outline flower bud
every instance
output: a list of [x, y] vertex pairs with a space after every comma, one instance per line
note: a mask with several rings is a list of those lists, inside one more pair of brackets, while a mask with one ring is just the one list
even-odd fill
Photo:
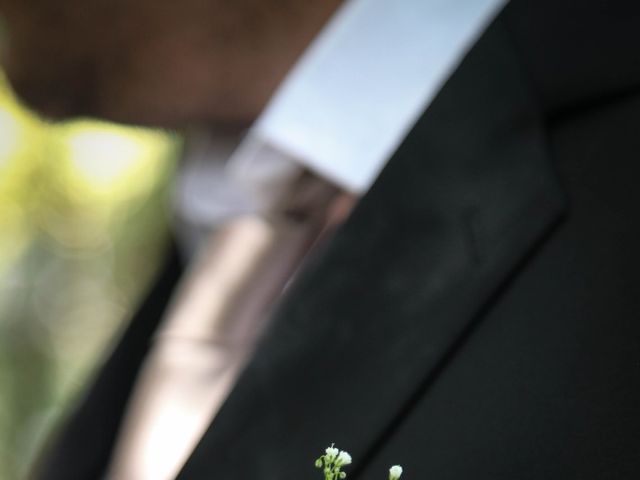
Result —
[[395, 465], [390, 468], [389, 473], [389, 480], [398, 480], [402, 474], [403, 470], [401, 466], [399, 465]]

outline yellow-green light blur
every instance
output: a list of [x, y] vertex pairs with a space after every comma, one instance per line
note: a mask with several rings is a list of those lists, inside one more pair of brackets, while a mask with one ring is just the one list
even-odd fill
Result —
[[168, 222], [166, 191], [180, 143], [177, 137], [168, 133], [89, 121], [50, 124], [37, 118], [17, 103], [0, 72], [0, 478], [23, 479], [27, 468], [47, 432], [63, 412], [104, 353], [153, 273], [167, 238]]

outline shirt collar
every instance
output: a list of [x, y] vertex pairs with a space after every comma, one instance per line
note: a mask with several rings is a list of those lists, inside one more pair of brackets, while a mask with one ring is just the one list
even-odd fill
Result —
[[308, 49], [287, 77], [232, 158], [232, 163], [248, 165], [265, 150], [279, 150], [350, 191], [360, 193], [368, 189], [385, 163], [474, 41], [507, 0], [351, 0], [342, 7]]
[[267, 210], [283, 185], [305, 166], [350, 192], [358, 194], [367, 190], [383, 166], [473, 42], [507, 0], [350, 0], [344, 4], [304, 54], [282, 84], [265, 110], [245, 136], [238, 132], [213, 136], [208, 134], [191, 136], [174, 197], [176, 216], [187, 251], [194, 251], [211, 229], [230, 218]]

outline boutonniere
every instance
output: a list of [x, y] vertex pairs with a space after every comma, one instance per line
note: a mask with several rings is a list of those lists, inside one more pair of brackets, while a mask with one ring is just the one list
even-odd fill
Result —
[[[325, 450], [325, 454], [319, 457], [315, 462], [315, 466], [323, 471], [325, 480], [334, 480], [345, 479], [347, 475], [346, 472], [342, 471], [342, 468], [352, 463], [351, 455], [347, 452], [336, 448], [333, 444]], [[403, 470], [400, 465], [394, 465], [389, 470], [389, 480], [398, 480], [402, 474]]]

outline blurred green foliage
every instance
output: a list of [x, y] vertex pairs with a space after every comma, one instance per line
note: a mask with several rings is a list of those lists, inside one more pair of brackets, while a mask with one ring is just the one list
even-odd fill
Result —
[[41, 121], [19, 105], [0, 73], [0, 479], [22, 479], [30, 462], [55, 422], [72, 402], [106, 351], [154, 272], [166, 241], [168, 228], [167, 187], [180, 146], [179, 137], [167, 133], [86, 121], [52, 124]]

